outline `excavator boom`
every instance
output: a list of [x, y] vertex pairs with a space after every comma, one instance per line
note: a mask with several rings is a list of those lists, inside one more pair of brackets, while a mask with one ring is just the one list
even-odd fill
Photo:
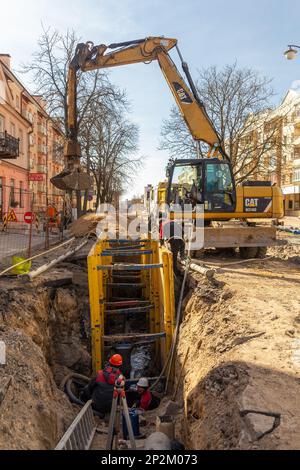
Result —
[[[155, 37], [149, 37], [142, 39], [115, 44], [94, 46], [92, 42], [78, 44], [74, 57], [70, 64], [68, 79], [68, 114], [67, 118], [69, 132], [65, 152], [67, 167], [61, 174], [56, 176], [51, 180], [53, 184], [61, 189], [86, 189], [90, 184], [90, 180], [80, 167], [80, 146], [78, 140], [78, 132], [76, 102], [77, 70], [87, 71], [138, 63], [149, 63], [153, 61], [157, 61], [194, 140], [207, 143], [210, 148], [209, 156], [220, 156], [226, 159], [227, 157], [221, 144], [219, 136], [207, 114], [204, 105], [199, 98], [196, 89], [189, 72], [187, 64], [183, 60], [177, 45], [177, 40], [173, 38]], [[169, 51], [175, 47], [177, 49], [190, 87], [188, 87], [170, 56]]]
[[[203, 103], [201, 102], [196, 94], [196, 89], [192, 83], [192, 92], [188, 87], [171, 58], [168, 51], [175, 47], [178, 48], [176, 39], [160, 37], [151, 37], [130, 42], [112, 44], [108, 46], [102, 45], [93, 47], [91, 51], [92, 58], [85, 61], [80, 68], [84, 71], [140, 63], [148, 63], [155, 60], [159, 63], [162, 72], [169, 86], [181, 113], [194, 139], [205, 142], [212, 147], [220, 147], [220, 139], [214, 127], [207, 114]], [[188, 68], [186, 63], [182, 61], [184, 69], [188, 73]], [[189, 81], [192, 79], [189, 75]]]

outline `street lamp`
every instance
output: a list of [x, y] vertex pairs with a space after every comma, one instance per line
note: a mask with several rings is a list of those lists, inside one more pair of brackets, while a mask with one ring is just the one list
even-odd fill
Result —
[[299, 49], [300, 49], [300, 46], [294, 45], [288, 45], [288, 50], [284, 52], [284, 54], [288, 61], [289, 60], [293, 60], [296, 56], [298, 51], [296, 50]]

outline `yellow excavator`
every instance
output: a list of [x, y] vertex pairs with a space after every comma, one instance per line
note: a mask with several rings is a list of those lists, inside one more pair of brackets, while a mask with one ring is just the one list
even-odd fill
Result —
[[[203, 103], [200, 99], [186, 63], [183, 59], [175, 38], [150, 37], [146, 38], [114, 44], [96, 46], [91, 42], [78, 44], [74, 57], [69, 66], [68, 85], [68, 124], [69, 132], [65, 151], [66, 167], [64, 171], [50, 180], [58, 189], [71, 190], [87, 190], [91, 184], [90, 177], [85, 173], [80, 164], [81, 153], [78, 138], [78, 129], [76, 107], [77, 72], [127, 65], [141, 62], [146, 63], [157, 61], [174, 97], [178, 107], [194, 140], [207, 146], [206, 158], [171, 160], [167, 168], [168, 181], [160, 185], [157, 202], [177, 206], [191, 204], [193, 208], [200, 203], [204, 208], [205, 232], [204, 247], [239, 247], [242, 257], [262, 256], [267, 246], [278, 244], [275, 227], [266, 225], [259, 227], [253, 219], [280, 219], [283, 215], [283, 197], [280, 188], [267, 181], [247, 181], [240, 185], [235, 184], [231, 163], [218, 134], [206, 111]], [[185, 82], [169, 54], [174, 47], [177, 51], [189, 86]], [[177, 218], [175, 209], [171, 214], [173, 220]], [[196, 213], [191, 217], [198, 218]]]

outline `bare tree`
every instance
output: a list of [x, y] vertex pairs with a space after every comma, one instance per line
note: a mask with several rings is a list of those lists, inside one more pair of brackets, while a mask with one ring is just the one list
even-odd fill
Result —
[[[67, 31], [64, 36], [56, 30], [47, 29], [43, 28], [43, 32], [38, 42], [38, 49], [33, 55], [32, 61], [28, 64], [24, 65], [21, 72], [29, 74], [35, 87], [35, 93], [42, 95], [46, 102], [48, 111], [51, 116], [59, 119], [66, 135], [68, 135], [67, 112], [67, 100], [68, 70], [69, 64], [74, 55], [76, 47], [80, 40], [74, 31]], [[97, 70], [93, 71], [85, 72], [78, 71], [77, 100], [77, 115], [79, 127], [92, 108], [97, 105], [99, 113], [104, 113], [108, 110], [114, 109], [114, 107], [122, 105], [126, 108], [127, 104], [126, 95], [110, 82], [107, 73], [102, 70]]]
[[114, 193], [122, 193], [131, 181], [136, 172], [141, 166], [141, 158], [137, 157], [139, 129], [135, 124], [131, 123], [123, 116], [121, 112], [117, 114], [113, 111], [104, 116], [96, 114], [93, 120], [86, 120], [82, 127], [81, 133], [83, 144], [83, 156], [91, 173], [94, 177], [97, 195], [96, 202], [97, 204], [111, 201]]
[[[273, 117], [270, 107], [270, 103], [273, 93], [271, 86], [271, 80], [260, 75], [251, 69], [239, 69], [236, 63], [219, 70], [214, 66], [200, 71], [197, 83], [197, 88], [201, 99], [204, 103], [208, 113], [217, 130], [230, 158], [237, 181], [241, 181], [253, 175], [269, 171], [270, 165], [270, 154], [278, 148], [280, 138], [282, 117]], [[197, 158], [197, 147], [177, 109], [174, 106], [171, 110], [169, 119], [163, 121], [160, 148], [168, 151], [172, 157]]]
[[[129, 107], [125, 92], [120, 90], [111, 83], [106, 72], [102, 70], [95, 71], [85, 72], [78, 71], [77, 100], [77, 112], [79, 135], [79, 140], [85, 152], [85, 162], [88, 172], [99, 178], [99, 174], [94, 170], [97, 166], [97, 158], [103, 172], [101, 176], [101, 186], [107, 198], [113, 187], [124, 187], [124, 183], [132, 174], [133, 167], [128, 164], [122, 166], [123, 175], [122, 183], [118, 184], [121, 169], [118, 175], [104, 166], [111, 165], [111, 160], [104, 159], [103, 155], [113, 151], [116, 159], [123, 157], [125, 150], [119, 145], [120, 156], [115, 143], [100, 136], [101, 125], [107, 130], [108, 117], [116, 122], [121, 122], [118, 116], [123, 114]], [[42, 95], [46, 102], [48, 113], [60, 122], [65, 135], [68, 135], [67, 106], [68, 66], [74, 55], [76, 46], [79, 40], [74, 31], [68, 31], [64, 36], [56, 30], [44, 29], [39, 41], [37, 50], [33, 55], [31, 63], [23, 66], [22, 72], [29, 74], [35, 86], [35, 93]], [[137, 138], [138, 130], [131, 125], [131, 138]], [[100, 149], [101, 145], [114, 145], [113, 149]], [[76, 206], [81, 209], [81, 197], [79, 193], [79, 202]], [[87, 197], [87, 191], [84, 202], [84, 209], [86, 209]], [[129, 134], [127, 129], [127, 144], [129, 147]], [[99, 193], [100, 200], [103, 195]], [[98, 128], [92, 123], [97, 123]], [[123, 131], [125, 131], [123, 121]]]

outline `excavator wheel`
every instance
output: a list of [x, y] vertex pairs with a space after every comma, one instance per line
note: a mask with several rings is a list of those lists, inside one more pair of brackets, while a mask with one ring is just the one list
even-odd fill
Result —
[[241, 258], [246, 259], [252, 259], [257, 257], [259, 248], [257, 247], [241, 247], [239, 248], [240, 256]]
[[267, 247], [265, 246], [261, 247], [258, 247], [258, 252], [256, 257], [259, 258], [265, 258], [267, 253]]

